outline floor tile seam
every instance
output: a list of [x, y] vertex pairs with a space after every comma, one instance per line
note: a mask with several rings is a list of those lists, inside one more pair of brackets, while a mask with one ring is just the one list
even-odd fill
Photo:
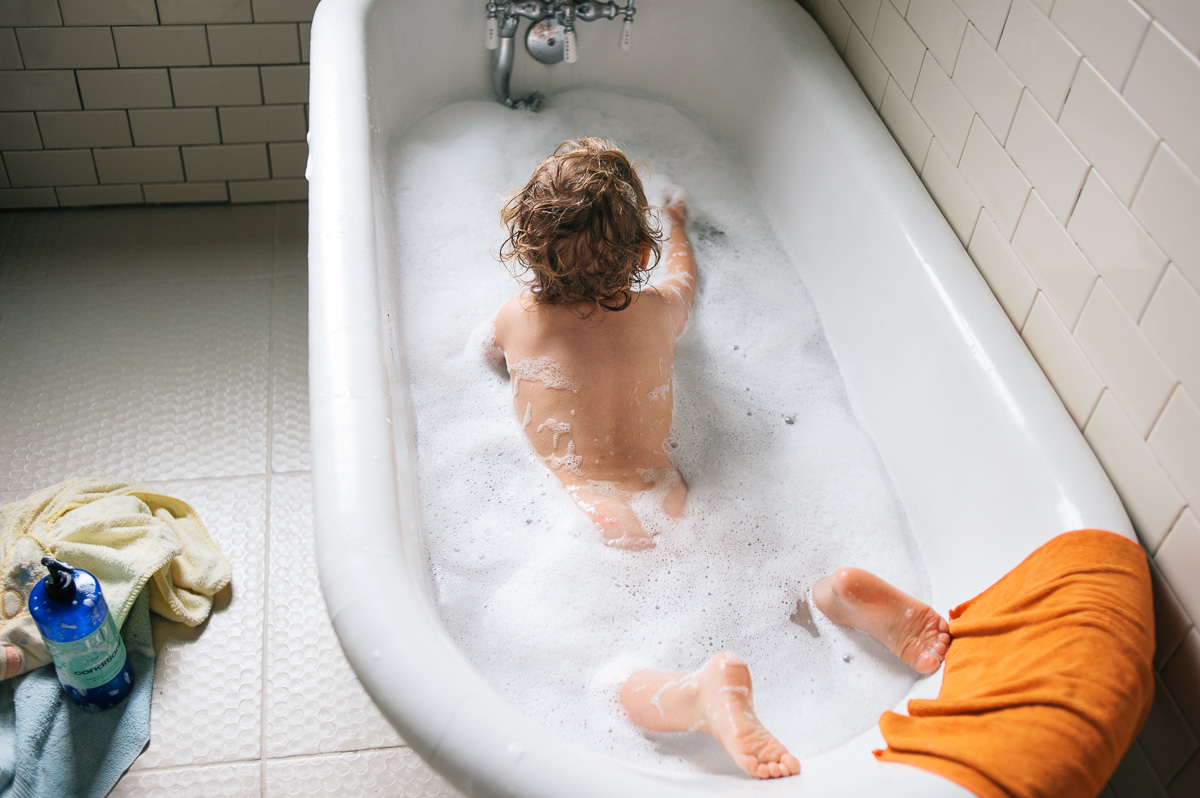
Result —
[[271, 472], [274, 477], [287, 477], [305, 475], [311, 476], [311, 467], [307, 468], [300, 468], [276, 470]]
[[230, 760], [186, 763], [175, 763], [162, 765], [140, 766], [127, 771], [121, 776], [121, 781], [136, 776], [147, 774], [169, 773], [197, 769], [209, 769], [230, 766], [249, 766], [260, 764], [264, 758], [260, 757], [255, 758], [237, 759]]
[[[268, 331], [268, 378], [266, 382], [266, 412], [268, 436], [266, 448], [266, 504], [263, 549], [263, 589], [261, 653], [260, 744], [260, 762], [259, 766], [260, 788], [262, 795], [266, 795], [269, 731], [270, 673], [270, 601], [271, 573], [270, 562], [274, 497], [272, 472], [274, 443], [276, 434], [274, 408], [274, 373], [276, 365], [277, 347], [275, 302], [277, 290], [277, 278], [272, 274], [268, 299], [267, 327]], [[278, 209], [273, 210], [271, 265], [274, 273], [278, 232]]]
[[261, 478], [267, 477], [268, 473], [264, 472], [250, 472], [220, 475], [206, 475], [190, 477], [163, 478], [132, 480], [147, 485], [182, 484], [191, 485], [206, 483]]
[[366, 746], [345, 750], [329, 752], [290, 754], [279, 756], [263, 756], [264, 766], [267, 764], [295, 762], [301, 760], [332, 760], [343, 757], [376, 752], [399, 751], [408, 751], [416, 755], [411, 746], [404, 744], [402, 745], [390, 745]]

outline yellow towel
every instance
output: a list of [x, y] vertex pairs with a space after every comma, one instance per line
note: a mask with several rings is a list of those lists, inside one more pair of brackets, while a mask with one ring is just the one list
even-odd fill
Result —
[[1044, 545], [988, 590], [950, 612], [952, 641], [947, 654], [942, 688], [936, 700], [910, 700], [908, 717], [887, 711], [879, 721], [888, 749], [874, 752], [880, 760], [908, 763], [942, 775], [986, 798], [1093, 798], [1103, 788], [1146, 719], [1153, 696], [1154, 631], [1150, 581], [1145, 552], [1137, 543], [1105, 530], [1082, 530], [1058, 536]]
[[231, 566], [214, 544], [194, 510], [181, 500], [148, 491], [134, 482], [82, 479], [66, 482], [0, 508], [0, 553], [2, 557], [0, 614], [0, 679], [11, 677], [51, 661], [26, 604], [31, 588], [46, 574], [40, 558], [49, 555], [94, 574], [101, 583], [110, 611], [119, 627], [143, 587], [150, 585], [150, 609], [166, 618], [193, 626], [203, 622], [211, 611], [213, 596], [230, 583]]

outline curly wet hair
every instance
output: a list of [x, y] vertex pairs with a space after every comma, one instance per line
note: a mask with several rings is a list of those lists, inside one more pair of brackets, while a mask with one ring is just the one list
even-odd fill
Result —
[[[564, 142], [540, 163], [525, 186], [513, 194], [501, 209], [501, 219], [510, 234], [500, 247], [499, 259], [528, 286], [536, 303], [551, 304], [594, 302], [604, 309], [618, 311], [630, 306], [634, 291], [646, 282], [661, 253], [661, 229], [654, 223], [637, 168], [613, 143], [592, 137]], [[644, 268], [642, 258], [648, 248], [651, 258]]]

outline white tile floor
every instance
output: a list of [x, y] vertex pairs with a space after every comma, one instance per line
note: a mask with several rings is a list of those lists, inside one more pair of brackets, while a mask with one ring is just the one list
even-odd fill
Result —
[[92, 475], [137, 479], [192, 503], [233, 566], [233, 581], [206, 624], [195, 631], [155, 618], [156, 667], [149, 746], [117, 786], [113, 796], [457, 796], [401, 740], [374, 708], [341, 655], [318, 588], [313, 552], [308, 447], [307, 366], [306, 205], [298, 204], [21, 212], [0, 215], [0, 504], [71, 477]]

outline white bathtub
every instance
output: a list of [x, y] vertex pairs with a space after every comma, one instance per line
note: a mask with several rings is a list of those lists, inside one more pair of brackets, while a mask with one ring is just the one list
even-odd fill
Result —
[[[666, 101], [704, 124], [740, 154], [816, 304], [861, 421], [872, 435], [902, 500], [930, 574], [933, 605], [943, 611], [975, 595], [1056, 533], [1095, 526], [1134, 537], [1126, 514], [1095, 458], [951, 230], [821, 30], [792, 0], [641, 0], [629, 53], [616, 48], [617, 22], [581, 24], [578, 67], [543, 67], [518, 51], [512, 93], [556, 92], [585, 84]], [[483, 48], [484, 4], [478, 0], [322, 0], [312, 30], [310, 222], [310, 365], [313, 475], [318, 559], [326, 602], [344, 651], [371, 697], [408, 743], [433, 767], [469, 795], [563, 796], [830, 795], [963, 796], [967, 791], [914, 767], [876, 762], [870, 751], [884, 744], [878, 729], [806, 762], [799, 777], [766, 783], [728, 776], [686, 776], [641, 770], [562, 741], [527, 718], [487, 685], [446, 634], [437, 616], [422, 541], [413, 431], [390, 280], [396, 246], [384, 179], [388, 140], [423, 115], [452, 101], [490, 98], [489, 53]], [[908, 698], [936, 696], [939, 677], [918, 681]]]

